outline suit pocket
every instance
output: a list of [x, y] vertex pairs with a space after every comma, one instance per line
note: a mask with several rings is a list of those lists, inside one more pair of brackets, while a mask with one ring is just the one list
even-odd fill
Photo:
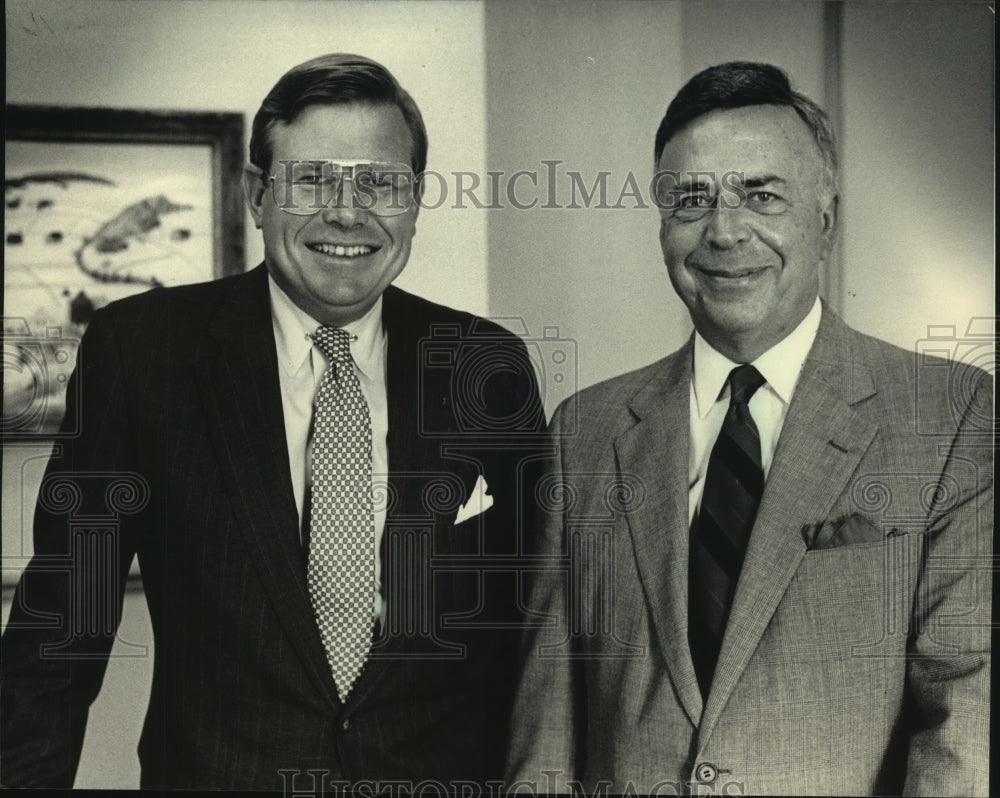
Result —
[[885, 532], [871, 523], [868, 519], [861, 515], [856, 514], [824, 523], [814, 535], [810, 536], [808, 527], [803, 529], [803, 536], [810, 551], [883, 542], [887, 536]]
[[923, 560], [924, 536], [919, 534], [891, 535], [877, 541], [810, 550], [805, 553], [793, 579], [772, 620], [773, 627], [781, 633], [783, 645], [791, 655], [809, 658], [832, 656], [864, 657], [904, 651], [910, 628], [914, 596]]

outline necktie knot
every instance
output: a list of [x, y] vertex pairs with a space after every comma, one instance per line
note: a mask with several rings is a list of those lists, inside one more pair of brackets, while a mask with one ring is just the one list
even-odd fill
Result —
[[342, 365], [351, 362], [350, 347], [351, 336], [345, 329], [322, 326], [312, 335], [312, 340], [332, 364]]
[[746, 405], [755, 393], [766, 381], [757, 369], [753, 365], [745, 364], [731, 370], [728, 379], [731, 391], [731, 405]]

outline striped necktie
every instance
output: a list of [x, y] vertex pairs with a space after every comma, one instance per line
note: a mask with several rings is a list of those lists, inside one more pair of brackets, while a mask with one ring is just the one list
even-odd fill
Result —
[[350, 335], [344, 330], [321, 326], [312, 339], [327, 358], [330, 365], [319, 386], [315, 401], [312, 449], [307, 584], [321, 636], [341, 701], [345, 701], [361, 672], [371, 645], [375, 573], [374, 556], [374, 510], [372, 490], [372, 436], [370, 415], [350, 353]]
[[731, 394], [729, 407], [709, 460], [700, 510], [696, 519], [691, 541], [689, 585], [689, 644], [702, 695], [707, 696], [712, 680], [734, 594], [764, 486], [759, 433], [749, 411], [748, 402], [765, 379], [752, 365], [744, 365], [733, 369], [728, 378]]

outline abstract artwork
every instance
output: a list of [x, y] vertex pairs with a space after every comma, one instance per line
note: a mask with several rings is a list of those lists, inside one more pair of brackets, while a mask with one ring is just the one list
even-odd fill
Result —
[[[172, 114], [104, 109], [75, 109], [8, 106], [6, 115], [4, 240], [3, 439], [55, 435], [64, 411], [67, 379], [75, 363], [76, 348], [93, 312], [109, 302], [152, 288], [198, 282], [243, 270], [243, 212], [239, 195], [243, 126], [241, 114]], [[70, 423], [62, 434], [74, 434]]]

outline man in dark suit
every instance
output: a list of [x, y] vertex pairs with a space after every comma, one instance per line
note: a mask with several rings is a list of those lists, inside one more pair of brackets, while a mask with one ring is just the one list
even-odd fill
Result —
[[696, 331], [684, 347], [661, 361], [583, 391], [569, 407], [578, 432], [569, 435], [562, 407], [552, 418], [557, 458], [538, 495], [551, 497], [543, 546], [550, 565], [536, 579], [529, 606], [541, 619], [525, 645], [526, 663], [515, 708], [511, 774], [552, 792], [581, 781], [585, 790], [670, 794], [986, 795], [988, 788], [993, 412], [991, 375], [974, 368], [906, 351], [849, 329], [818, 296], [818, 275], [832, 247], [838, 201], [832, 128], [820, 107], [791, 88], [784, 72], [765, 64], [729, 63], [694, 76], [669, 105], [655, 141], [661, 246], [671, 283], [688, 308]]
[[254, 119], [244, 188], [251, 214], [265, 241], [265, 263], [245, 274], [201, 285], [156, 290], [99, 309], [84, 336], [69, 394], [68, 418], [80, 418], [80, 435], [57, 447], [42, 483], [35, 519], [35, 554], [18, 586], [2, 650], [2, 782], [9, 786], [71, 786], [78, 763], [89, 707], [100, 689], [132, 559], [137, 556], [155, 638], [153, 687], [139, 748], [143, 787], [305, 789], [365, 781], [481, 782], [502, 775], [516, 663], [517, 565], [527, 504], [519, 496], [531, 449], [544, 418], [527, 350], [516, 337], [491, 322], [417, 298], [390, 285], [407, 263], [419, 208], [418, 178], [425, 166], [428, 138], [416, 103], [381, 65], [357, 56], [329, 54], [298, 66], [278, 80]]

